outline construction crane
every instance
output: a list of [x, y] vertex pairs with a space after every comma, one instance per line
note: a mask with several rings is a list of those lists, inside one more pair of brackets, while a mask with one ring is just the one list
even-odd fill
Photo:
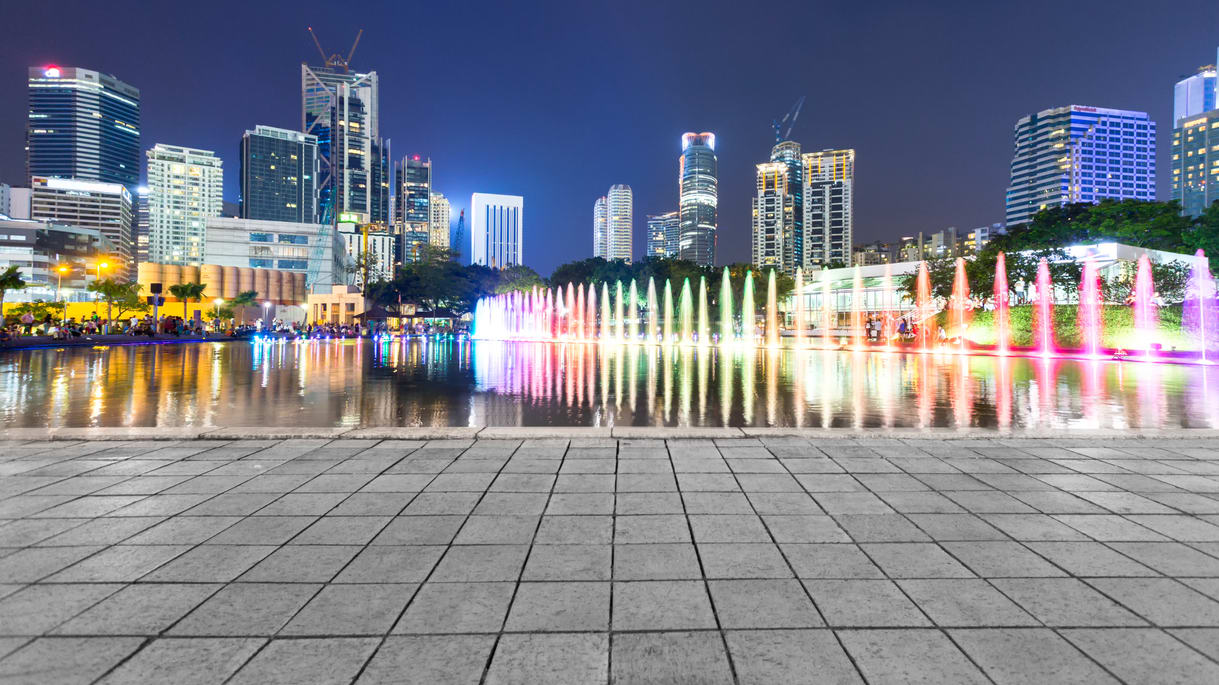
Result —
[[[801, 96], [789, 111], [781, 120], [774, 120], [772, 126], [775, 133], [775, 140], [776, 144], [784, 141], [788, 139], [799, 115], [807, 96]], [[782, 128], [786, 124], [786, 129]]]
[[307, 28], [323, 60], [326, 67], [332, 68], [340, 70], [344, 73], [348, 73], [351, 60], [362, 36], [363, 29], [360, 29], [346, 58], [337, 53], [327, 56], [311, 26]]

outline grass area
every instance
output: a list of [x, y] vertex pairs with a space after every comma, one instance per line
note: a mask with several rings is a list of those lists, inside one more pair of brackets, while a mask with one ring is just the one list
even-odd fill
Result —
[[[1138, 348], [1138, 343], [1135, 332], [1132, 307], [1113, 305], [1103, 307], [1103, 346], [1109, 348]], [[1198, 344], [1194, 336], [1182, 328], [1182, 306], [1177, 305], [1161, 308], [1158, 312], [1158, 335], [1156, 340], [1167, 350], [1197, 349]], [[1077, 307], [1073, 305], [1054, 306], [1053, 313], [1056, 344], [1063, 348], [1077, 348], [1083, 346], [1077, 322]], [[1013, 346], [1033, 347], [1033, 306], [1012, 306], [1010, 313]], [[994, 322], [994, 311], [976, 311], [968, 330], [968, 338], [976, 344], [991, 345], [996, 344], [997, 332]], [[941, 325], [947, 318], [947, 313], [941, 312]]]

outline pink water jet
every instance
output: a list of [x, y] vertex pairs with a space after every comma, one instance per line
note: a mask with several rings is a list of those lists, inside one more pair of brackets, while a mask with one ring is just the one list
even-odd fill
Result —
[[954, 335], [958, 338], [959, 350], [962, 354], [969, 350], [966, 335], [969, 322], [968, 318], [972, 310], [969, 287], [964, 258], [958, 257], [955, 263], [955, 270], [952, 299], [951, 316], [951, 324]]
[[1150, 259], [1145, 253], [1138, 259], [1135, 283], [1134, 302], [1134, 321], [1137, 341], [1144, 352], [1145, 357], [1150, 358], [1154, 356], [1154, 346], [1156, 334], [1157, 319], [1154, 301], [1155, 294]]
[[1034, 331], [1037, 343], [1036, 348], [1041, 356], [1050, 356], [1054, 354], [1055, 348], [1053, 326], [1053, 298], [1052, 283], [1047, 260], [1043, 256], [1038, 265], [1034, 306]]
[[1007, 276], [1005, 254], [999, 251], [996, 262], [994, 285], [994, 308], [995, 326], [997, 335], [996, 349], [1000, 355], [1009, 355], [1011, 342], [1010, 313], [1010, 291]]
[[1102, 302], [1099, 273], [1093, 256], [1089, 254], [1084, 258], [1082, 279], [1080, 284], [1079, 301], [1077, 320], [1084, 351], [1088, 357], [1097, 358], [1101, 357], [1101, 347], [1103, 330], [1102, 313]]
[[1203, 250], [1199, 249], [1196, 253], [1187, 285], [1183, 316], [1183, 323], [1186, 329], [1195, 335], [1199, 351], [1198, 359], [1202, 363], [1210, 363], [1211, 350], [1216, 347], [1216, 332], [1219, 321], [1219, 305], [1216, 301], [1216, 285], [1209, 268], [1209, 262]]
[[920, 261], [917, 277], [916, 300], [916, 311], [917, 321], [910, 322], [918, 326], [918, 338], [921, 351], [926, 352], [932, 347], [934, 339], [932, 330], [935, 324], [932, 298], [929, 272], [925, 261]]
[[864, 343], [863, 296], [862, 278], [859, 266], [855, 266], [853, 275], [852, 294], [851, 325], [852, 344], [854, 349], [858, 350], [863, 349]]

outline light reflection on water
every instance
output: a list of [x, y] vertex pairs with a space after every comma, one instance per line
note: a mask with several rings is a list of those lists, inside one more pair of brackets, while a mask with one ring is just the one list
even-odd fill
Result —
[[415, 342], [321, 341], [266, 344], [216, 343], [18, 351], [0, 355], [0, 426], [185, 426], [618, 425], [856, 427], [1032, 427], [1055, 428], [1219, 427], [1219, 368], [1103, 361], [827, 351], [482, 342]]

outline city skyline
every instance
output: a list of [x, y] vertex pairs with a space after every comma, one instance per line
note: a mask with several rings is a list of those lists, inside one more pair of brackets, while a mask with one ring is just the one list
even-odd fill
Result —
[[[1095, 35], [1060, 46], [1049, 40], [1048, 28], [1020, 21], [1034, 4], [1016, 8], [817, 8], [842, 29], [826, 41], [801, 42], [800, 64], [833, 61], [835, 73], [751, 83], [759, 57], [748, 52], [767, 40], [780, 46], [800, 33], [793, 25], [766, 39], [750, 29], [761, 18], [712, 1], [695, 20], [674, 9], [642, 8], [631, 20], [639, 35], [611, 42], [607, 55], [590, 55], [580, 48], [589, 39], [559, 30], [587, 10], [566, 6], [519, 30], [540, 40], [545, 49], [514, 43], [503, 55], [465, 54], [434, 36], [422, 37], [441, 70], [420, 81], [395, 66], [388, 29], [402, 11], [386, 7], [382, 22], [353, 17], [330, 24], [318, 5], [306, 4], [292, 20], [269, 8], [249, 8], [251, 21], [232, 27], [233, 4], [202, 9], [187, 20], [164, 16], [162, 9], [141, 7], [139, 23], [164, 23], [193, 36], [221, 27], [242, 46], [217, 59], [225, 67], [184, 89], [173, 80], [202, 67], [197, 54], [167, 50], [147, 59], [169, 36], [146, 35], [141, 50], [118, 49], [101, 35], [110, 18], [86, 7], [69, 21], [49, 8], [24, 11], [0, 61], [9, 106], [0, 111], [0, 180], [23, 186], [24, 103], [18, 89], [29, 67], [53, 62], [109, 73], [141, 90], [142, 151], [159, 142], [215, 150], [225, 159], [235, 137], [259, 124], [295, 129], [299, 121], [299, 64], [319, 61], [304, 26], [313, 23], [326, 49], [345, 51], [360, 26], [367, 29], [351, 68], [380, 74], [380, 135], [441, 162], [447, 171], [439, 190], [456, 199], [482, 188], [530, 197], [529, 264], [545, 274], [559, 263], [586, 256], [587, 250], [564, 237], [587, 226], [587, 202], [614, 180], [632, 185], [638, 215], [673, 211], [673, 146], [684, 130], [715, 131], [720, 175], [717, 262], [747, 261], [751, 250], [749, 206], [755, 168], [771, 146], [769, 123], [802, 93], [811, 96], [792, 137], [820, 147], [856, 148], [867, 162], [857, 179], [856, 241], [889, 240], [914, 231], [989, 224], [1000, 219], [1011, 156], [1010, 131], [1021, 115], [1073, 102], [1146, 112], [1163, 127], [1171, 120], [1174, 84], [1213, 59], [1219, 9], [1206, 3], [1185, 3], [1195, 20], [1185, 24], [1135, 12], [1132, 4], [1082, 3], [1059, 9], [1062, 22], [1089, 20]], [[652, 38], [691, 20], [734, 49], [698, 48], [686, 56]], [[471, 32], [489, 35], [505, 20], [504, 9], [488, 8], [472, 20], [459, 11], [427, 8], [432, 23], [471, 22]], [[906, 74], [879, 96], [853, 84], [900, 52]], [[478, 93], [493, 95], [533, 87], [517, 110], [483, 113], [467, 104]], [[1163, 135], [1157, 149], [1157, 198], [1170, 198], [1167, 140]], [[576, 165], [568, 151], [591, 143], [603, 150], [596, 165]], [[1135, 37], [1169, 34], [1174, 40], [1157, 42], [1153, 51], [1125, 49]], [[228, 162], [224, 198], [237, 201], [237, 160]], [[572, 63], [557, 70], [540, 53], [569, 50]], [[1030, 58], [1016, 62], [1005, 57], [1031, 40], [1041, 47]], [[911, 173], [925, 166], [928, 147], [936, 150], [936, 173]], [[633, 250], [643, 255], [646, 236], [636, 221]], [[636, 93], [606, 105], [606, 88]], [[241, 41], [243, 26], [259, 27], [260, 41]], [[622, 71], [610, 84], [596, 78], [612, 67]], [[910, 112], [904, 116], [891, 106], [897, 97]], [[947, 34], [960, 40], [926, 47]], [[964, 120], [952, 111], [968, 105]]]

